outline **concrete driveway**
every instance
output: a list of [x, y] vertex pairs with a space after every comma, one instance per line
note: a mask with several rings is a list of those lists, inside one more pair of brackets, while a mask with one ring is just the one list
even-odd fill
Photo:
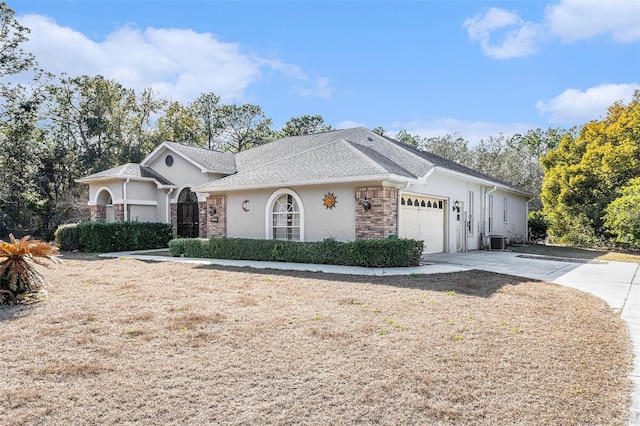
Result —
[[[332, 273], [363, 275], [394, 275], [447, 273], [475, 269], [520, 276], [555, 283], [587, 292], [604, 300], [616, 311], [627, 324], [634, 355], [631, 379], [634, 387], [632, 393], [633, 397], [628, 425], [640, 425], [640, 265], [634, 263], [591, 261], [584, 262], [563, 260], [539, 256], [497, 251], [475, 251], [463, 253], [442, 253], [423, 256], [423, 265], [417, 267], [403, 268], [370, 268], [292, 263], [180, 258], [155, 255], [143, 252], [111, 253], [100, 255], [106, 257], [131, 257], [143, 260], [168, 261], [241, 267], [267, 268], [286, 270], [317, 271]], [[158, 252], [158, 250], [150, 250], [147, 252]]]

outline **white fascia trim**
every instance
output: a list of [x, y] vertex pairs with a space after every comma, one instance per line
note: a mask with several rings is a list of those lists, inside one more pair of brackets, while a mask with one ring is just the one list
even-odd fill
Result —
[[418, 178], [418, 181], [423, 184], [425, 184], [430, 176], [433, 174], [436, 169], [436, 166], [432, 166], [423, 176]]
[[119, 176], [117, 177], [107, 177], [91, 179], [86, 180], [82, 178], [78, 179], [74, 179], [76, 183], [89, 184], [94, 184], [102, 182], [111, 182], [115, 181], [122, 180], [126, 181], [127, 179], [132, 181], [147, 182], [154, 182], [159, 189], [177, 188], [175, 185], [161, 184], [157, 179], [153, 178], [136, 177], [126, 176]]
[[[145, 200], [133, 200], [129, 199], [125, 202], [129, 205], [144, 205], [155, 206], [157, 205], [157, 201]], [[114, 204], [124, 204], [124, 199], [113, 199], [112, 202]]]
[[147, 167], [147, 164], [152, 162], [155, 158], [159, 156], [159, 152], [164, 148], [168, 149], [174, 154], [179, 156], [199, 169], [203, 174], [214, 173], [218, 173], [225, 174], [222, 172], [210, 170], [203, 166], [184, 154], [176, 150], [165, 142], [162, 142], [159, 146], [154, 149], [140, 164]]
[[310, 186], [332, 184], [349, 183], [370, 182], [375, 181], [380, 182], [388, 186], [402, 186], [408, 182], [417, 182], [416, 179], [404, 177], [392, 174], [379, 175], [360, 176], [348, 178], [337, 178], [312, 181], [286, 182], [267, 184], [260, 184], [241, 186], [217, 187], [207, 188], [207, 184], [202, 185], [193, 191], [198, 193], [229, 192], [246, 190], [291, 187]]
[[533, 195], [523, 191], [519, 191], [511, 188], [503, 184], [493, 181], [477, 177], [472, 176], [467, 174], [436, 166], [436, 168], [439, 173], [451, 175], [472, 182], [487, 186], [497, 186], [502, 190], [516, 194], [529, 196]]
[[418, 192], [400, 190], [398, 195], [402, 196], [406, 195], [422, 197], [434, 198], [435, 199], [447, 201], [449, 198], [448, 196], [438, 195], [430, 193], [422, 193]]

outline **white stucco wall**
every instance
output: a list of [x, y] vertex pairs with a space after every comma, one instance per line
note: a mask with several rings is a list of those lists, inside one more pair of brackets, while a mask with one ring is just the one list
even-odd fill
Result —
[[[466, 181], [451, 175], [434, 173], [426, 183], [414, 183], [400, 190], [400, 194], [415, 194], [444, 200], [445, 251], [454, 252], [461, 249], [476, 250], [481, 248], [481, 235], [487, 233], [487, 210], [485, 205], [488, 191], [492, 190], [494, 186], [484, 185], [475, 181]], [[355, 239], [355, 188], [366, 185], [342, 184], [336, 185], [297, 187], [290, 187], [300, 198], [305, 213], [304, 230], [304, 241], [320, 241], [326, 238], [335, 238], [341, 241], [350, 241]], [[267, 203], [272, 194], [281, 188], [227, 193], [227, 236], [242, 238], [265, 238], [267, 224], [265, 222]], [[492, 193], [494, 200], [494, 228], [491, 233], [513, 238], [517, 236], [524, 237], [527, 224], [526, 213], [526, 205], [527, 197], [507, 191], [497, 190]], [[337, 206], [328, 210], [323, 204], [324, 195], [331, 191], [337, 198]], [[503, 198], [507, 198], [508, 209], [507, 222], [503, 221]], [[453, 206], [457, 200], [461, 207], [459, 223]], [[469, 191], [474, 193], [473, 210], [469, 205]], [[471, 215], [471, 235], [465, 221]], [[242, 204], [247, 201], [248, 212], [242, 210]], [[399, 207], [398, 224], [402, 222], [402, 213]]]
[[[508, 192], [499, 190], [492, 193], [493, 199], [493, 228], [491, 234], [506, 236], [510, 242], [513, 239], [517, 240], [525, 238], [526, 233], [527, 224], [526, 211], [526, 198], [517, 196]], [[506, 222], [504, 219], [504, 202], [505, 198], [507, 202], [507, 207]]]
[[[493, 185], [484, 185], [474, 181], [461, 179], [454, 175], [433, 173], [425, 184], [413, 184], [403, 190], [408, 192], [446, 199], [448, 204], [445, 210], [446, 236], [446, 251], [454, 252], [461, 248], [457, 238], [458, 233], [464, 232], [466, 236], [466, 250], [476, 250], [481, 248], [481, 234], [488, 234], [487, 221], [488, 211], [486, 207], [487, 193], [493, 189]], [[499, 189], [491, 193], [494, 199], [493, 214], [493, 227], [491, 234], [514, 238], [518, 236], [522, 238], [526, 235], [527, 220], [526, 215], [526, 196]], [[473, 233], [469, 234], [468, 229], [464, 229], [464, 221], [468, 218], [471, 213]], [[457, 213], [452, 210], [456, 200], [461, 206], [461, 224], [457, 220]], [[507, 223], [503, 219], [503, 201], [506, 197], [508, 206]], [[474, 194], [474, 200], [473, 211], [470, 211], [469, 196], [471, 190]]]
[[114, 201], [122, 198], [122, 181], [118, 180], [113, 181], [101, 182], [89, 185], [89, 203], [95, 203], [98, 193], [104, 189], [108, 189], [111, 193]]
[[[341, 241], [350, 241], [355, 239], [355, 186], [347, 185], [326, 185], [328, 186], [290, 188], [300, 197], [305, 213], [304, 229], [305, 241], [320, 241], [326, 238], [335, 238]], [[282, 188], [248, 191], [227, 194], [227, 237], [264, 239], [266, 232], [267, 203], [272, 194]], [[323, 203], [324, 195], [331, 191], [336, 197], [337, 203], [333, 209], [327, 209]], [[246, 204], [250, 211], [246, 212], [242, 209], [242, 204], [246, 200], [250, 201]]]
[[136, 222], [157, 222], [157, 210], [156, 206], [134, 205], [130, 205], [130, 216], [129, 220]]
[[[180, 191], [186, 187], [190, 187], [192, 191], [196, 187], [223, 177], [221, 174], [209, 173], [204, 173], [196, 166], [179, 155], [166, 149], [164, 152], [151, 162], [148, 166], [167, 179], [179, 188], [171, 194], [171, 201], [176, 203]], [[167, 155], [172, 155], [173, 159], [173, 166], [166, 166], [165, 159]], [[207, 195], [203, 195], [198, 197], [200, 201], [204, 201]]]

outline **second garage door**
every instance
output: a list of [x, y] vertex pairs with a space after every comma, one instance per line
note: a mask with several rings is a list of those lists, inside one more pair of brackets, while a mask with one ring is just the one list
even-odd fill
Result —
[[445, 228], [445, 200], [425, 197], [407, 195], [401, 198], [400, 225], [399, 237], [404, 238], [408, 238], [425, 241], [424, 253], [439, 253], [444, 251], [445, 237], [444, 226]]

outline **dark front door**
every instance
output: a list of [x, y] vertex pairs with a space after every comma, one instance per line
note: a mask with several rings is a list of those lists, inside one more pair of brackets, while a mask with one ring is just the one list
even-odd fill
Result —
[[177, 209], [177, 236], [180, 238], [197, 238], [199, 235], [199, 216], [197, 195], [188, 188], [184, 188], [181, 192], [178, 198]]

